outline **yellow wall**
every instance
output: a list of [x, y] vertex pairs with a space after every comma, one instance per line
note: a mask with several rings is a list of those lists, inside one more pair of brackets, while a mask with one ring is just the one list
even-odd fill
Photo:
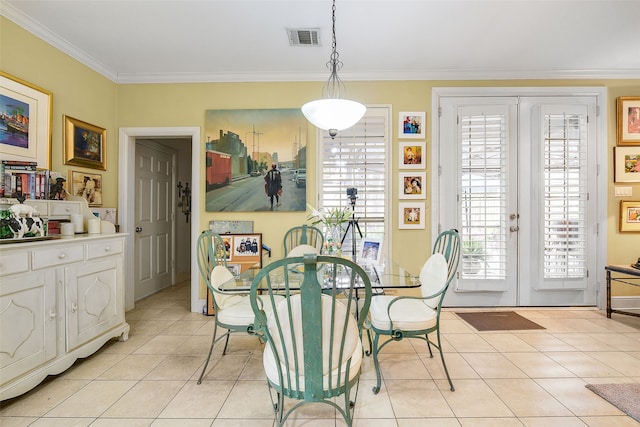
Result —
[[118, 85], [75, 60], [3, 17], [0, 17], [0, 70], [53, 93], [51, 163], [51, 170], [63, 173], [67, 178], [70, 167], [64, 165], [63, 124], [63, 116], [66, 115], [106, 129], [107, 133], [106, 163], [108, 171], [100, 171], [74, 166], [73, 170], [103, 174], [103, 206], [113, 207], [117, 206], [117, 165], [118, 161], [117, 90]]
[[[64, 172], [68, 169], [62, 162], [62, 115], [66, 114], [108, 129], [107, 170], [104, 174], [104, 206], [117, 206], [117, 129], [123, 127], [199, 126], [204, 139], [204, 111], [210, 109], [295, 108], [320, 95], [322, 82], [156, 84], [117, 85], [45, 43], [6, 19], [0, 18], [0, 66], [2, 70], [54, 92], [53, 158], [52, 169]], [[608, 262], [626, 264], [636, 260], [640, 253], [640, 233], [618, 233], [618, 207], [620, 199], [614, 197], [613, 170], [613, 150], [616, 140], [615, 101], [618, 96], [640, 96], [640, 80], [620, 80], [590, 79], [584, 80], [436, 81], [400, 81], [348, 82], [349, 97], [367, 104], [383, 104], [392, 106], [392, 129], [393, 145], [397, 147], [397, 111], [426, 111], [428, 119], [427, 154], [431, 146], [430, 124], [431, 92], [434, 87], [557, 86], [603, 86], [608, 88], [608, 188]], [[274, 247], [274, 256], [281, 254], [281, 237], [290, 225], [305, 222], [307, 214], [302, 212], [274, 213], [201, 213], [201, 229], [207, 228], [210, 219], [253, 220], [255, 230], [264, 233], [264, 241]], [[393, 230], [393, 258], [403, 259], [409, 270], [417, 271], [430, 251], [429, 211], [426, 230]], [[315, 184], [315, 129], [311, 124], [308, 128], [308, 201], [314, 204]], [[397, 150], [392, 150], [392, 160], [394, 181], [391, 188], [395, 213], [397, 204]], [[632, 184], [634, 197], [627, 199], [640, 200], [640, 184]], [[202, 156], [200, 180], [204, 181], [204, 156]], [[431, 182], [431, 170], [427, 165], [427, 183]], [[422, 242], [420, 250], [416, 250], [416, 241]], [[202, 194], [194, 195], [204, 200], [204, 188]]]

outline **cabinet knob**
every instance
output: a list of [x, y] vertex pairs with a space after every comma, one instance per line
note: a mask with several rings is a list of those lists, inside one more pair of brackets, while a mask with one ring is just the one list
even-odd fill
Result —
[[49, 312], [49, 318], [50, 320], [54, 320], [56, 318], [57, 314], [55, 310], [55, 309], [51, 308]]
[[78, 309], [77, 303], [75, 301], [72, 305], [71, 310], [72, 313], [76, 313]]
[[59, 259], [63, 259], [66, 258], [67, 254], [63, 252], [64, 253], [60, 253], [58, 256]]
[[110, 252], [111, 249], [110, 246], [108, 246], [104, 248], [105, 252]]

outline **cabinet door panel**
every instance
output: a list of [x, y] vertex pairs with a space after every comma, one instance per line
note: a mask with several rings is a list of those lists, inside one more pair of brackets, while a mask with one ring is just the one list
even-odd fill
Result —
[[4, 384], [14, 378], [40, 365], [56, 356], [56, 320], [55, 273], [37, 272], [0, 280], [0, 384]]
[[90, 340], [123, 321], [123, 315], [120, 308], [122, 296], [118, 294], [117, 284], [123, 280], [122, 257], [112, 257], [100, 261], [88, 263], [82, 266], [72, 266], [65, 268], [67, 329], [67, 350], [70, 350]]

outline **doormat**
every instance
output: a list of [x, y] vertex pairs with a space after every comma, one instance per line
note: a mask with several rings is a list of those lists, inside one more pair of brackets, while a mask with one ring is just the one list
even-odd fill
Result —
[[640, 383], [625, 383], [623, 384], [587, 384], [586, 387], [628, 415], [636, 421], [640, 422]]
[[532, 321], [527, 319], [512, 311], [492, 311], [490, 312], [456, 312], [456, 314], [472, 326], [479, 331], [494, 331], [517, 330], [546, 329]]

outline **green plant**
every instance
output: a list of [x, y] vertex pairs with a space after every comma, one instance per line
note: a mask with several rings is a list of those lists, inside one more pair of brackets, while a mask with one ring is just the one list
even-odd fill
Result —
[[485, 254], [485, 247], [483, 241], [477, 240], [472, 239], [470, 240], [466, 240], [462, 242], [462, 254], [464, 258], [469, 259], [480, 260], [484, 258]]

